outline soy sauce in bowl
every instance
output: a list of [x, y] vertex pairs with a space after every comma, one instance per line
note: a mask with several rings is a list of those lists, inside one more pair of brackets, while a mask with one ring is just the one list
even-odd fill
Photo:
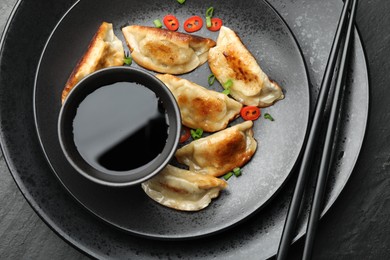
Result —
[[87, 178], [97, 183], [110, 186], [127, 186], [140, 183], [152, 177], [163, 169], [173, 156], [178, 146], [181, 129], [181, 122], [180, 113], [175, 98], [169, 90], [159, 79], [145, 71], [129, 67], [111, 67], [94, 73], [79, 82], [69, 94], [62, 107], [59, 115], [58, 130], [60, 144], [66, 158], [75, 170]]
[[166, 110], [162, 103], [153, 91], [137, 83], [131, 82], [118, 82], [113, 84], [104, 86], [96, 90], [87, 96], [80, 104], [73, 122], [73, 133], [76, 146], [80, 154], [89, 164], [98, 169], [103, 169], [115, 171], [127, 171], [135, 169], [144, 165], [154, 160], [162, 151], [166, 143], [169, 127]]

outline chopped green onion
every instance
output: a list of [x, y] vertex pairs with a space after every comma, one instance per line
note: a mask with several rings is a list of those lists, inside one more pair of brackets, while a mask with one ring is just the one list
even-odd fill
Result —
[[233, 81], [230, 79], [228, 80], [223, 84], [225, 88], [229, 88], [233, 85]]
[[178, 0], [176, 1], [180, 4], [184, 4], [185, 2], [185, 0]]
[[210, 19], [213, 15], [214, 9], [213, 7], [209, 7], [206, 12], [206, 17], [210, 17]]
[[229, 95], [230, 93], [230, 88], [226, 88], [228, 89], [225, 89], [221, 92], [224, 94]]
[[215, 75], [214, 74], [210, 74], [208, 78], [208, 82], [209, 86], [213, 85], [215, 81]]
[[227, 182], [228, 178], [229, 180], [231, 176], [232, 178], [233, 172], [230, 172], [226, 173], [223, 177]]
[[158, 19], [154, 20], [153, 22], [155, 26], [155, 27], [160, 28], [162, 27], [162, 24], [160, 20]]
[[213, 16], [214, 9], [213, 7], [209, 7], [206, 12], [206, 24], [207, 28], [211, 27], [212, 25], [211, 21], [211, 17]]
[[132, 58], [130, 57], [125, 57], [124, 59], [124, 63], [125, 65], [129, 65], [129, 67], [132, 63]]
[[264, 116], [265, 119], [269, 119], [270, 121], [274, 121], [274, 119], [269, 113], [265, 113]]
[[233, 85], [233, 81], [230, 79], [226, 81], [223, 85], [225, 89], [221, 92], [224, 94], [229, 95], [231, 91], [230, 90], [231, 86]]
[[236, 177], [239, 177], [241, 174], [241, 169], [238, 167], [237, 167], [233, 169], [233, 172]]
[[191, 129], [190, 131], [191, 135], [194, 140], [196, 140], [202, 137], [203, 133], [203, 129], [199, 128], [195, 129], [197, 130]]
[[212, 26], [211, 19], [211, 17], [207, 16], [206, 19], [206, 25], [208, 28]]
[[131, 65], [132, 63], [132, 59], [129, 53], [125, 53], [124, 61], [123, 61], [125, 65]]

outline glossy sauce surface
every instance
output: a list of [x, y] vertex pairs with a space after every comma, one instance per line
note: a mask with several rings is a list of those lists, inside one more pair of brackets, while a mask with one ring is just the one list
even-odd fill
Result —
[[75, 144], [81, 156], [91, 165], [97, 169], [102, 168], [118, 172], [131, 170], [143, 166], [157, 157], [163, 150], [168, 136], [169, 124], [165, 109], [162, 103], [153, 91], [137, 83], [125, 82], [120, 82], [108, 85], [99, 88], [87, 96], [80, 104], [73, 122], [73, 135]]

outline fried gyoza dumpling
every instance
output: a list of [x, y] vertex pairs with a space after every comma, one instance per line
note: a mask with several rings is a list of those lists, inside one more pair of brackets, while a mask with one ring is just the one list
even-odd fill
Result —
[[134, 25], [121, 28], [128, 46], [131, 51], [131, 55], [134, 61], [139, 65], [147, 69], [162, 73], [177, 74], [182, 74], [193, 70], [207, 61], [208, 52], [211, 47], [215, 46], [215, 42], [211, 39], [196, 36], [152, 27]]
[[72, 88], [82, 79], [86, 76], [100, 69], [112, 66], [119, 66], [124, 64], [124, 51], [122, 43], [114, 34], [112, 23], [103, 22], [98, 29], [90, 43], [87, 50], [72, 72], [68, 80], [62, 93], [62, 102], [63, 102]]
[[224, 129], [230, 121], [238, 116], [243, 105], [222, 93], [207, 89], [188, 80], [179, 78], [169, 74], [165, 74], [156, 76], [167, 85], [177, 100], [180, 109], [183, 126], [184, 125], [193, 129], [200, 128], [207, 132], [215, 132]]
[[142, 188], [150, 198], [163, 205], [172, 208], [185, 211], [195, 211], [200, 210], [208, 206], [212, 199], [218, 197], [220, 190], [224, 189], [228, 185], [225, 181], [214, 177], [185, 170], [169, 165], [167, 165], [160, 173], [142, 184]]
[[177, 150], [175, 156], [178, 161], [188, 166], [190, 171], [215, 176], [221, 176], [237, 167], [241, 167], [251, 159], [257, 148], [257, 142], [253, 137], [253, 133], [252, 129], [253, 123], [252, 121], [245, 121], [245, 122], [238, 124], [203, 138], [193, 141], [190, 143]]
[[266, 107], [271, 105], [276, 101], [284, 98], [282, 90], [278, 84], [270, 80], [266, 74], [262, 70], [252, 55], [243, 44], [234, 31], [222, 25], [217, 41], [217, 46], [209, 50], [209, 66], [215, 76], [222, 85], [229, 80], [232, 80], [233, 84], [230, 88], [230, 95], [238, 101], [246, 105], [250, 105], [262, 107]]

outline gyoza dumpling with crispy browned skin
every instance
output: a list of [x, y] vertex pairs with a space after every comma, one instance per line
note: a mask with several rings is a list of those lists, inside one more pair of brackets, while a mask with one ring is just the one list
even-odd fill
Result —
[[199, 85], [188, 80], [184, 79], [168, 74], [160, 75], [156, 75], [171, 91], [175, 97], [180, 109], [182, 121], [183, 125], [195, 129], [200, 128], [207, 132], [215, 132], [226, 128], [229, 122], [238, 116], [242, 107], [242, 104], [222, 93], [207, 89]]
[[114, 33], [112, 23], [103, 22], [98, 29], [90, 43], [87, 50], [76, 66], [73, 70], [68, 80], [62, 93], [62, 102], [63, 102], [73, 87], [82, 79], [86, 76], [100, 69], [113, 66], [119, 66], [124, 64], [124, 51], [122, 41], [118, 39]]
[[178, 168], [174, 166], [167, 165], [160, 173], [142, 184], [142, 188], [148, 196], [157, 202], [165, 206], [176, 209], [186, 211], [198, 211], [208, 206], [213, 198], [217, 198], [221, 190], [227, 187], [227, 183], [225, 181], [215, 177], [201, 174]]
[[139, 65], [147, 69], [155, 71], [160, 73], [179, 74], [190, 72], [207, 61], [208, 53], [209, 49], [217, 44], [211, 39], [168, 30], [144, 26], [132, 25], [122, 28], [122, 31], [128, 46], [131, 51], [131, 55], [134, 61]]
[[233, 83], [230, 89], [230, 95], [235, 99], [243, 104], [261, 107], [266, 107], [275, 103], [276, 101], [284, 98], [283, 92], [281, 88], [277, 83], [270, 80], [260, 67], [256, 60], [243, 44], [241, 40], [234, 31], [227, 27], [222, 26], [219, 33], [216, 46], [210, 49], [208, 58], [210, 69], [218, 80], [222, 85], [230, 79]]
[[245, 122], [232, 126], [203, 138], [197, 139], [177, 150], [175, 156], [179, 163], [187, 165], [190, 171], [218, 177], [232, 170], [237, 167], [241, 167], [251, 159], [257, 148], [257, 141], [253, 138], [252, 121], [245, 121]]

